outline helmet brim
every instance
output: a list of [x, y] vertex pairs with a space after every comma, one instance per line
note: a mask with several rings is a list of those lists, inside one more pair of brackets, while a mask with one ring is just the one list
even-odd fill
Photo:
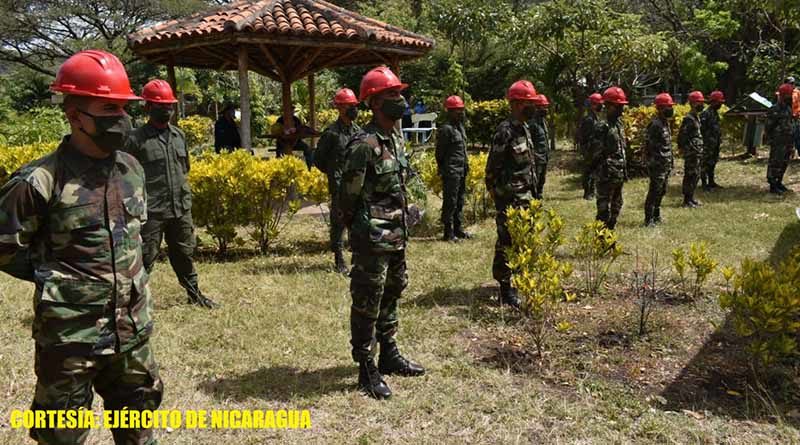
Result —
[[92, 93], [84, 91], [59, 88], [55, 87], [51, 87], [49, 91], [66, 95], [89, 97], [94, 97], [102, 99], [120, 100], [137, 101], [146, 100], [141, 97], [133, 94], [108, 94]]

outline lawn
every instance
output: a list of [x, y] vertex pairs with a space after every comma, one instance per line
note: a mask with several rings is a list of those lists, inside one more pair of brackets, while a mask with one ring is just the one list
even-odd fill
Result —
[[[492, 219], [471, 226], [476, 239], [454, 245], [437, 241], [439, 232], [415, 236], [408, 249], [410, 284], [401, 303], [399, 344], [403, 352], [428, 368], [424, 378], [387, 378], [395, 394], [389, 402], [369, 400], [355, 389], [357, 370], [350, 357], [348, 279], [332, 272], [332, 257], [326, 250], [327, 227], [318, 217], [297, 217], [268, 257], [242, 251], [222, 260], [204, 252], [198, 264], [203, 290], [224, 306], [214, 313], [185, 305], [185, 297], [166, 262], [159, 262], [150, 282], [156, 305], [156, 329], [152, 341], [165, 386], [163, 409], [310, 409], [312, 422], [311, 430], [158, 430], [161, 444], [359, 443], [503, 444], [526, 443], [750, 443], [800, 443], [797, 370], [781, 369], [782, 380], [757, 383], [752, 379], [740, 342], [733, 336], [715, 299], [723, 278], [716, 271], [705, 295], [693, 303], [673, 298], [656, 304], [646, 337], [636, 336], [637, 306], [625, 288], [638, 256], [648, 261], [656, 251], [663, 277], [669, 275], [672, 248], [703, 240], [722, 265], [737, 265], [744, 257], [777, 261], [800, 242], [800, 228], [793, 211], [800, 202], [795, 192], [779, 197], [766, 194], [765, 159], [755, 160], [728, 159], [720, 163], [717, 176], [725, 190], [697, 195], [706, 205], [698, 210], [681, 209], [680, 176], [673, 175], [662, 213], [666, 223], [656, 228], [641, 228], [647, 180], [639, 178], [625, 184], [625, 204], [617, 231], [626, 254], [616, 264], [605, 295], [565, 304], [558, 318], [570, 321], [573, 328], [563, 333], [552, 331], [544, 360], [536, 359], [518, 313], [499, 308], [490, 269], [495, 237]], [[34, 388], [33, 345], [30, 335], [32, 286], [2, 275], [0, 285], [0, 361], [0, 444], [25, 444], [27, 433], [8, 426], [8, 412], [29, 407]], [[595, 214], [594, 203], [582, 200], [577, 176], [569, 170], [573, 154], [560, 152], [549, 173], [545, 193], [546, 204], [564, 216], [570, 241]], [[800, 164], [790, 166], [786, 184], [800, 193]], [[110, 443], [110, 432], [101, 430], [91, 433], [89, 444]], [[561, 249], [565, 258], [570, 258], [574, 240]]]

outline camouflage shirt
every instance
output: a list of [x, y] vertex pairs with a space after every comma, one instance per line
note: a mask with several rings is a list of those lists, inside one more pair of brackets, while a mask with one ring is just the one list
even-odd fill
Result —
[[701, 131], [703, 139], [704, 148], [714, 149], [718, 149], [721, 143], [721, 133], [720, 118], [717, 110], [716, 110], [711, 107], [709, 107], [700, 114], [701, 127]]
[[626, 153], [627, 143], [622, 120], [619, 118], [616, 119], [598, 123], [590, 151], [593, 155], [594, 163], [597, 169], [599, 179], [603, 180], [618, 181], [624, 181], [627, 177]]
[[544, 117], [535, 117], [528, 122], [533, 144], [533, 151], [535, 162], [538, 166], [549, 163], [550, 145], [550, 141], [549, 132], [546, 120]]
[[534, 197], [537, 185], [535, 170], [535, 164], [531, 134], [526, 123], [510, 118], [500, 123], [496, 130], [487, 162], [485, 179], [487, 188], [493, 196], [497, 205], [501, 208], [511, 205], [523, 205], [527, 203]]
[[646, 130], [645, 141], [645, 153], [647, 165], [651, 167], [670, 167], [673, 163], [673, 159], [671, 135], [671, 130], [669, 124], [658, 115], [651, 120]]
[[455, 124], [449, 123], [445, 123], [437, 129], [435, 154], [439, 175], [443, 177], [459, 177], [465, 174], [468, 170], [468, 164], [466, 148], [466, 143], [467, 139], [463, 123], [460, 122]]
[[391, 252], [405, 249], [408, 236], [406, 219], [407, 215], [407, 202], [405, 182], [409, 169], [402, 138], [395, 129], [388, 135], [373, 121], [351, 140], [348, 146], [342, 177], [341, 187], [336, 198], [344, 221], [349, 230], [351, 246], [355, 252]]
[[577, 144], [579, 152], [584, 154], [588, 154], [591, 147], [595, 132], [598, 126], [602, 122], [598, 115], [593, 110], [589, 110], [586, 116], [581, 121], [577, 135]]
[[771, 108], [767, 115], [767, 121], [765, 131], [769, 144], [776, 147], [792, 146], [792, 116], [791, 107], [778, 103]]
[[347, 125], [340, 120], [338, 120], [325, 129], [320, 138], [314, 156], [315, 165], [328, 176], [331, 193], [338, 187], [341, 181], [345, 157], [345, 152], [348, 142], [361, 130], [357, 124]]
[[0, 270], [35, 282], [33, 337], [39, 345], [80, 344], [95, 354], [110, 354], [127, 351], [149, 337], [153, 324], [151, 317], [152, 305], [147, 283], [148, 277], [143, 267], [140, 230], [146, 219], [144, 173], [138, 162], [129, 154], [118, 152], [107, 160], [95, 160], [80, 153], [65, 139], [56, 151], [21, 168], [0, 191]]
[[161, 219], [178, 218], [191, 209], [192, 199], [191, 189], [187, 180], [190, 164], [184, 133], [178, 128], [172, 125], [164, 129], [159, 129], [148, 123], [132, 132], [126, 145], [125, 150], [136, 158], [141, 164], [145, 173], [148, 202], [148, 216], [153, 219]]
[[699, 117], [697, 113], [693, 111], [685, 116], [680, 127], [678, 137], [678, 145], [684, 156], [685, 157], [702, 155], [703, 151], [703, 138], [701, 132], [701, 126]]

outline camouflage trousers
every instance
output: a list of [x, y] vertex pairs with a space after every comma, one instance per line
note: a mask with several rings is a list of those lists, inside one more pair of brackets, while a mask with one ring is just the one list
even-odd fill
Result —
[[686, 153], [684, 156], [684, 174], [682, 186], [682, 193], [685, 195], [693, 195], [697, 187], [701, 172], [701, 163], [702, 153]]
[[624, 180], [618, 179], [600, 178], [597, 184], [597, 199], [596, 197], [597, 212], [596, 219], [605, 223], [608, 227], [613, 229], [616, 225], [617, 220], [624, 202], [623, 199], [623, 188]]
[[582, 160], [581, 170], [582, 172], [582, 183], [585, 197], [594, 196], [596, 189], [595, 177], [594, 173], [593, 160], [591, 156], [587, 151], [581, 154]]
[[336, 198], [335, 198], [338, 187], [335, 183], [329, 180], [329, 189], [331, 192], [331, 200], [329, 216], [330, 220], [329, 233], [331, 251], [335, 253], [344, 249], [344, 235], [346, 228], [345, 224], [341, 219], [338, 203]]
[[542, 199], [544, 186], [546, 179], [547, 163], [536, 163], [535, 168], [536, 177], [537, 181], [536, 190], [536, 199]]
[[405, 250], [394, 252], [366, 253], [354, 252], [352, 256], [353, 267], [350, 273], [351, 280], [350, 289], [352, 300], [350, 321], [351, 333], [352, 357], [357, 363], [374, 356], [376, 340], [383, 345], [394, 343], [398, 327], [398, 303], [403, 290], [407, 287], [408, 281], [405, 256]]
[[[37, 343], [35, 353], [35, 370], [37, 381], [32, 410], [50, 410], [91, 409], [93, 398], [92, 386], [103, 399], [105, 410], [156, 410], [162, 401], [163, 386], [149, 342], [145, 340], [128, 352], [110, 355], [92, 355], [82, 346], [67, 345], [54, 347], [41, 347]], [[77, 445], [84, 443], [89, 433], [89, 429], [68, 429], [49, 428], [30, 430], [30, 437], [40, 444]], [[114, 443], [118, 445], [156, 445], [152, 429], [112, 429]]]
[[770, 184], [775, 183], [781, 183], [788, 167], [791, 153], [791, 148], [786, 146], [771, 146], [770, 149], [767, 173], [767, 179]]
[[529, 203], [515, 203], [515, 205], [497, 205], [497, 210], [495, 218], [496, 222], [497, 237], [492, 268], [492, 274], [494, 279], [502, 286], [510, 286], [511, 282], [512, 272], [508, 265], [508, 259], [506, 251], [512, 244], [511, 236], [508, 230], [506, 210], [511, 207], [527, 207]]
[[463, 221], [463, 210], [465, 198], [466, 174], [461, 174], [463, 175], [443, 177], [443, 198], [441, 220], [445, 227], [449, 225], [456, 228], [461, 228]]
[[704, 146], [703, 159], [703, 169], [702, 176], [707, 180], [713, 179], [714, 174], [716, 166], [719, 160], [720, 152], [720, 147], [718, 146], [715, 147], [711, 146]]
[[186, 290], [190, 297], [195, 297], [199, 295], [198, 276], [193, 263], [193, 256], [196, 245], [196, 240], [191, 212], [187, 212], [182, 217], [166, 219], [148, 219], [142, 229], [143, 251], [143, 262], [148, 274], [152, 271], [160, 250], [162, 240], [166, 240], [168, 258], [174, 272], [181, 286]]
[[671, 172], [669, 165], [663, 166], [649, 166], [649, 187], [645, 202], [645, 215], [653, 216], [658, 209], [660, 209], [662, 200], [666, 193]]

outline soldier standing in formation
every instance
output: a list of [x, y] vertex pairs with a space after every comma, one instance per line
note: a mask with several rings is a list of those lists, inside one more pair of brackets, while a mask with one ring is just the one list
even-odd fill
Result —
[[[389, 68], [382, 66], [369, 71], [362, 79], [360, 87], [360, 100], [366, 101], [373, 114], [371, 121], [348, 145], [340, 192], [338, 196], [341, 217], [349, 231], [353, 253], [350, 290], [353, 300], [350, 319], [352, 352], [353, 359], [359, 364], [359, 387], [372, 397], [380, 399], [391, 397], [391, 392], [382, 375], [394, 374], [416, 376], [424, 374], [424, 368], [400, 355], [395, 339], [398, 325], [398, 301], [408, 282], [405, 253], [408, 239], [409, 217], [405, 179], [409, 169], [402, 138], [396, 126], [408, 105], [400, 92], [407, 87]], [[376, 339], [380, 346], [378, 368], [373, 361]]]
[[767, 176], [767, 180], [770, 187], [769, 192], [775, 194], [783, 194], [789, 190], [783, 183], [783, 178], [788, 167], [792, 146], [793, 117], [792, 112], [792, 95], [794, 88], [791, 84], [785, 83], [778, 88], [778, 102], [768, 112], [766, 128], [766, 134], [770, 148]]
[[655, 105], [658, 113], [651, 121], [646, 130], [645, 152], [649, 178], [649, 187], [645, 203], [645, 226], [653, 226], [662, 222], [660, 207], [663, 198], [666, 193], [670, 174], [674, 163], [672, 150], [671, 131], [669, 123], [674, 114], [674, 103], [672, 97], [666, 93], [661, 93], [655, 97]]
[[703, 205], [694, 198], [701, 171], [701, 164], [704, 152], [703, 139], [699, 114], [703, 111], [705, 100], [701, 91], [693, 91], [688, 96], [688, 100], [691, 110], [684, 118], [679, 129], [678, 140], [678, 146], [684, 158], [684, 176], [682, 186], [684, 198], [683, 206], [689, 208], [695, 208]]
[[133, 131], [128, 140], [125, 150], [137, 159], [145, 170], [148, 212], [148, 219], [141, 231], [143, 242], [143, 263], [149, 275], [152, 271], [161, 248], [162, 239], [166, 241], [169, 261], [180, 284], [187, 292], [188, 303], [207, 308], [217, 308], [218, 304], [203, 295], [199, 288], [198, 277], [193, 261], [196, 239], [191, 210], [192, 194], [187, 176], [190, 169], [190, 160], [183, 131], [170, 123], [174, 105], [177, 101], [168, 82], [156, 79], [146, 84], [141, 94], [145, 102], [144, 111], [148, 113], [149, 119], [145, 125]]
[[595, 190], [596, 188], [593, 167], [593, 156], [591, 149], [595, 132], [601, 120], [600, 113], [603, 109], [604, 103], [602, 95], [598, 93], [593, 93], [588, 97], [589, 106], [589, 110], [580, 123], [577, 135], [577, 143], [578, 151], [582, 161], [582, 182], [585, 200], [591, 200], [595, 198]]
[[536, 171], [537, 184], [535, 196], [538, 199], [542, 199], [550, 153], [550, 135], [548, 125], [546, 119], [549, 107], [549, 100], [544, 94], [538, 94], [535, 104], [536, 106], [535, 116], [528, 124], [530, 129], [533, 143], [534, 160]]
[[338, 272], [344, 274], [348, 271], [344, 256], [344, 237], [345, 227], [339, 216], [336, 197], [340, 189], [345, 158], [347, 144], [361, 129], [355, 122], [358, 115], [358, 101], [353, 91], [347, 88], [341, 88], [335, 95], [333, 102], [339, 114], [338, 120], [324, 130], [318, 143], [314, 158], [315, 165], [328, 177], [328, 189], [331, 196], [330, 219], [330, 237], [331, 249], [334, 254], [335, 266]]
[[496, 223], [498, 238], [496, 243], [492, 270], [494, 279], [500, 284], [500, 302], [516, 308], [520, 306], [517, 291], [511, 285], [512, 273], [508, 265], [506, 249], [511, 246], [511, 237], [507, 227], [507, 219], [506, 210], [511, 207], [528, 207], [529, 203], [537, 194], [538, 185], [533, 152], [534, 148], [531, 133], [527, 124], [533, 117], [536, 111], [535, 105], [537, 93], [533, 85], [528, 80], [520, 80], [511, 85], [507, 93], [507, 98], [510, 104], [511, 117], [499, 124], [494, 135], [491, 149], [487, 161], [485, 178], [487, 189], [492, 196], [496, 206]]
[[[33, 411], [92, 409], [93, 389], [103, 397], [105, 410], [155, 410], [160, 406], [163, 389], [149, 341], [153, 329], [152, 302], [142, 256], [140, 229], [147, 217], [144, 170], [133, 157], [121, 151], [132, 127], [124, 108], [128, 101], [141, 99], [133, 94], [125, 69], [115, 55], [90, 49], [71, 56], [60, 68], [50, 90], [65, 95], [63, 107], [71, 132], [54, 152], [19, 169], [0, 192], [0, 270], [36, 284], [34, 323], [36, 389], [32, 407]], [[29, 435], [40, 444], [83, 444], [89, 434], [88, 429], [32, 428]], [[155, 443], [151, 429], [111, 429], [117, 445], [142, 445]]]
[[466, 150], [466, 134], [464, 126], [464, 101], [458, 96], [450, 96], [445, 101], [445, 108], [447, 112], [447, 122], [440, 127], [437, 131], [435, 154], [438, 169], [443, 185], [443, 198], [441, 218], [444, 230], [443, 241], [456, 241], [470, 238], [469, 234], [463, 230], [463, 210], [466, 187], [466, 178], [469, 168]]
[[722, 187], [715, 180], [715, 170], [720, 156], [721, 134], [721, 127], [720, 123], [719, 110], [725, 101], [724, 94], [720, 91], [714, 91], [709, 96], [710, 104], [707, 109], [700, 114], [701, 130], [703, 138], [703, 170], [701, 180], [704, 191]]
[[594, 159], [592, 171], [596, 172], [597, 186], [597, 212], [596, 219], [603, 222], [611, 231], [615, 229], [623, 203], [623, 184], [627, 180], [626, 149], [627, 145], [622, 118], [624, 107], [628, 102], [624, 91], [618, 87], [610, 87], [603, 93], [603, 99], [606, 109], [606, 121], [598, 124], [593, 140], [594, 144], [591, 150]]

